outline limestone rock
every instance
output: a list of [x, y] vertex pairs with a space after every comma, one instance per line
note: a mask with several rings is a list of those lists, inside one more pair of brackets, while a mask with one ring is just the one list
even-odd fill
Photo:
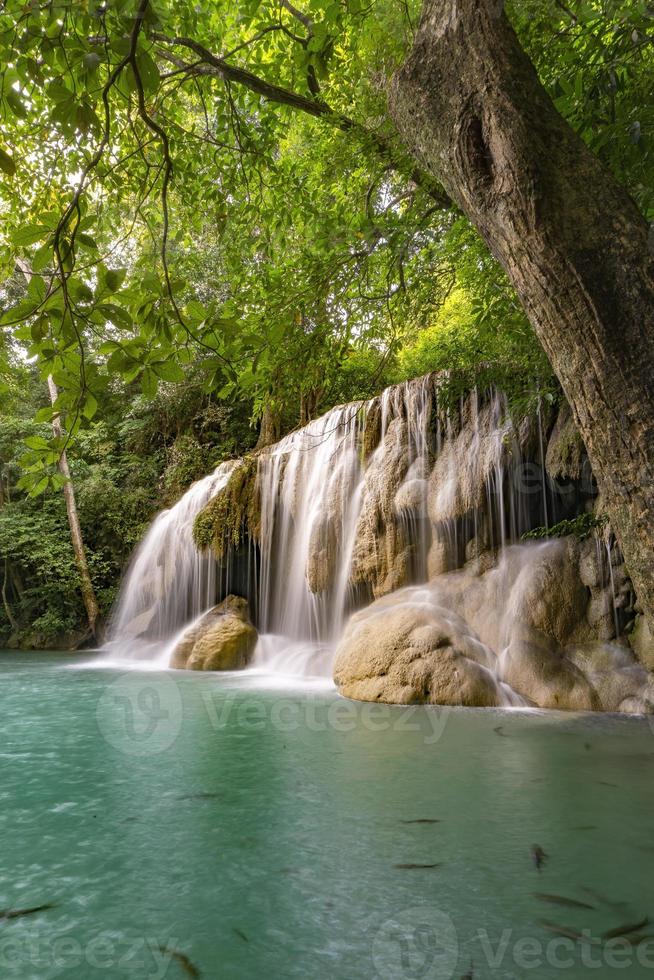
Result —
[[565, 654], [584, 674], [590, 682], [597, 694], [601, 711], [619, 711], [630, 710], [623, 707], [624, 703], [632, 699], [643, 701], [648, 683], [648, 672], [637, 662], [633, 653], [627, 646], [617, 643], [594, 642], [565, 648]]
[[563, 402], [555, 423], [547, 446], [545, 463], [548, 474], [555, 480], [565, 480], [569, 479], [578, 480], [582, 478], [587, 457], [583, 442], [575, 426], [571, 411], [567, 402]]
[[236, 596], [228, 596], [224, 601], [210, 610], [186, 632], [174, 650], [171, 660], [171, 666], [179, 669], [206, 670], [233, 670], [240, 669], [248, 665], [254, 652], [257, 640], [257, 631], [249, 620], [247, 600]]
[[333, 677], [343, 695], [360, 700], [403, 704], [418, 703], [476, 706], [495, 706], [503, 703], [499, 687], [489, 667], [488, 652], [474, 636], [465, 633], [465, 625], [453, 614], [408, 603], [386, 604], [382, 600], [353, 617], [337, 650]]
[[563, 652], [553, 639], [533, 629], [526, 628], [521, 635], [513, 638], [501, 658], [503, 680], [515, 690], [529, 698], [533, 703], [543, 708], [574, 710], [598, 710], [600, 706], [599, 696], [586, 676]]
[[363, 584], [370, 585], [376, 598], [406, 584], [413, 548], [407, 526], [396, 518], [395, 498], [409, 467], [406, 420], [397, 417], [389, 424], [384, 440], [374, 453], [365, 472], [363, 502], [356, 529], [354, 550], [352, 556], [350, 582], [354, 587]]
[[[511, 595], [511, 613], [514, 619], [525, 623], [561, 644], [565, 644], [584, 619], [589, 596], [578, 576], [578, 543], [573, 537], [551, 541], [534, 549], [534, 559], [524, 570], [518, 569]], [[507, 550], [507, 562], [521, 562], [523, 558], [519, 548]]]
[[466, 408], [466, 413], [475, 419], [474, 424], [468, 419], [456, 436], [450, 433], [435, 463], [430, 477], [429, 500], [429, 513], [433, 522], [437, 523], [461, 517], [482, 506], [485, 499], [487, 482], [492, 472], [510, 457], [511, 440], [515, 435], [508, 413], [502, 416], [503, 406], [495, 400], [481, 407], [476, 415], [477, 402], [472, 395]]
[[654, 670], [654, 639], [653, 639], [645, 617], [641, 614], [636, 617], [633, 628], [628, 638], [631, 646], [639, 660], [648, 670]]

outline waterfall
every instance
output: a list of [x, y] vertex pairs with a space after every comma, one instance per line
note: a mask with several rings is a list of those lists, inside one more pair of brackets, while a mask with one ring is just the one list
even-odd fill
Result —
[[[234, 588], [233, 569], [247, 559], [248, 573], [239, 577], [237, 590], [246, 595], [260, 636], [253, 665], [292, 672], [330, 673], [332, 654], [351, 612], [388, 593], [433, 580], [485, 553], [502, 552], [547, 513], [556, 516], [556, 501], [543, 473], [544, 439], [541, 416], [537, 425], [512, 422], [505, 397], [500, 392], [470, 393], [453, 406], [439, 404], [439, 379], [431, 375], [389, 388], [375, 399], [339, 406], [256, 455], [252, 471], [260, 517], [255, 531], [244, 527], [245, 546], [236, 551], [230, 536], [220, 561], [210, 551], [198, 552], [193, 540], [193, 522], [209, 501], [226, 488], [240, 461], [222, 463], [212, 474], [194, 484], [175, 506], [157, 516], [136, 553], [126, 574], [110, 628], [109, 654], [114, 658], [147, 660], [165, 664], [180, 632]], [[528, 457], [539, 460], [533, 473], [526, 464]]]
[[215, 602], [218, 582], [216, 563], [210, 555], [200, 553], [195, 546], [192, 533], [195, 517], [215, 494], [225, 486], [237, 463], [232, 461], [222, 463], [210, 474], [192, 485], [175, 506], [158, 514], [135, 552], [123, 581], [109, 628], [108, 654], [114, 659], [133, 660], [161, 659], [162, 645]]

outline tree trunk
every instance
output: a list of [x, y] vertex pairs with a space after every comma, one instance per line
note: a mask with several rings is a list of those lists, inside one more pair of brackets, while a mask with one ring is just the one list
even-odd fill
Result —
[[390, 110], [398, 128], [419, 159], [443, 185], [477, 228], [511, 279], [569, 401], [650, 628], [654, 627], [654, 257], [648, 245], [648, 225], [627, 193], [559, 115], [540, 82], [497, 0], [426, 0], [412, 53], [390, 84]]
[[[73, 485], [65, 449], [61, 455], [59, 462], [59, 468], [66, 481], [63, 488], [72, 543], [75, 559], [80, 579], [80, 588], [87, 616], [89, 629], [92, 637], [96, 638], [99, 610], [88, 566], [77, 509]], [[54, 380], [50, 374], [48, 378], [48, 387], [52, 404], [54, 405], [58, 394]], [[55, 415], [52, 422], [52, 427], [55, 437], [61, 437], [63, 432], [59, 415]]]
[[260, 424], [260, 430], [256, 448], [261, 449], [265, 448], [279, 441], [281, 433], [281, 421], [279, 412], [268, 404], [264, 406]]

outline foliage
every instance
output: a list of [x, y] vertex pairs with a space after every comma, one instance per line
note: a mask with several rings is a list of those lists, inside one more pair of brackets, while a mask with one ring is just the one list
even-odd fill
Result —
[[535, 539], [539, 540], [573, 535], [584, 541], [592, 534], [603, 531], [608, 522], [608, 517], [604, 514], [598, 515], [588, 512], [571, 519], [564, 520], [550, 527], [538, 527], [523, 535], [523, 540]]

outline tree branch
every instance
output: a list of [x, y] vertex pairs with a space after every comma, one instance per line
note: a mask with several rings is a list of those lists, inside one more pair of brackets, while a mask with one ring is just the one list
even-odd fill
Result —
[[[374, 147], [378, 154], [391, 165], [393, 169], [406, 174], [419, 186], [443, 209], [450, 209], [454, 204], [437, 182], [423, 170], [414, 166], [406, 166], [402, 156], [388, 139], [371, 131], [351, 118], [338, 112], [320, 98], [311, 98], [266, 81], [248, 70], [228, 63], [221, 57], [215, 55], [192, 38], [167, 36], [158, 32], [152, 32], [151, 37], [165, 47], [159, 48], [160, 54], [176, 67], [187, 70], [189, 75], [204, 75], [215, 76], [242, 86], [270, 101], [330, 122], [342, 131], [352, 133], [364, 142]], [[189, 65], [168, 51], [168, 47], [181, 47], [192, 51], [199, 60]]]

